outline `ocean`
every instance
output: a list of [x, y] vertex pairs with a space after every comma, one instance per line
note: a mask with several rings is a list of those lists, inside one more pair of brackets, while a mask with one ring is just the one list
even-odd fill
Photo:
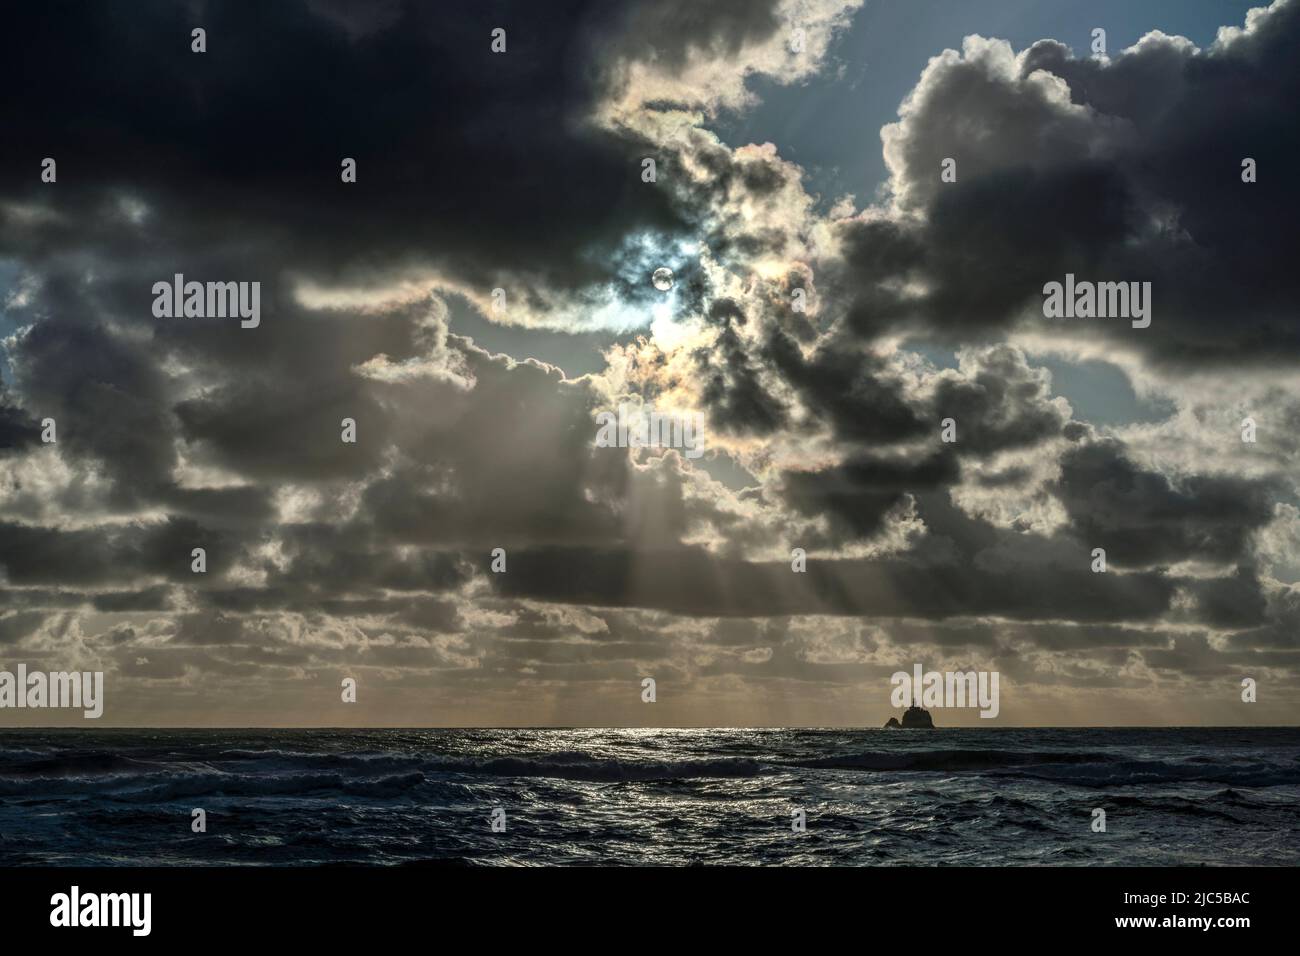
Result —
[[[922, 730], [742, 729], [0, 730], [0, 865], [211, 865], [446, 864], [491, 865], [1295, 865], [1300, 863], [1300, 729], [981, 729]], [[192, 832], [193, 810], [205, 811], [207, 832]], [[493, 832], [492, 816], [504, 810], [504, 831]], [[794, 832], [798, 809], [807, 828]]]

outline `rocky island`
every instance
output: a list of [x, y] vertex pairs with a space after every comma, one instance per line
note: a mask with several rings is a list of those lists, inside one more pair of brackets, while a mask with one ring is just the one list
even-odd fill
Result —
[[903, 715], [901, 724], [897, 718], [891, 717], [884, 726], [888, 728], [928, 728], [933, 729], [934, 725], [929, 711], [919, 706], [914, 705], [907, 708]]

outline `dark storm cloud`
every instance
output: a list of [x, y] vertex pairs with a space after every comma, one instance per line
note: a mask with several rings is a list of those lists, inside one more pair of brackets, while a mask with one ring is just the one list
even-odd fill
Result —
[[[107, 584], [131, 584], [143, 578], [162, 578], [189, 584], [220, 576], [241, 558], [247, 542], [234, 534], [205, 527], [188, 518], [170, 517], [162, 521], [71, 530], [0, 522], [0, 568], [12, 586], [55, 583], [80, 587]], [[191, 551], [198, 546], [206, 549], [207, 577], [200, 579], [191, 571]]]
[[[1068, 57], [1057, 43], [1041, 42], [1027, 54], [1023, 72], [1044, 69], [1067, 80], [1074, 101], [1131, 124], [1137, 140], [1118, 157], [1141, 208], [1174, 210], [1185, 240], [1155, 243], [1139, 252], [1132, 268], [1167, 290], [1162, 296], [1178, 320], [1177, 334], [1161, 336], [1158, 351], [1177, 361], [1228, 361], [1246, 359], [1280, 362], [1296, 358], [1300, 336], [1295, 323], [1295, 303], [1299, 289], [1294, 270], [1284, 267], [1300, 253], [1293, 222], [1300, 207], [1300, 182], [1283, 172], [1300, 147], [1300, 129], [1287, 119], [1300, 95], [1300, 64], [1294, 54], [1300, 35], [1300, 4], [1276, 6], [1249, 32], [1222, 50], [1194, 57], [1183, 47], [1153, 42], [1105, 70], [1092, 60]], [[1241, 163], [1248, 156], [1269, 172], [1250, 185], [1241, 183]]]
[[[677, 226], [664, 194], [639, 182], [639, 157], [630, 146], [583, 124], [601, 84], [596, 41], [617, 27], [605, 5], [576, 2], [454, 12], [412, 2], [361, 35], [299, 1], [264, 5], [207, 5], [197, 14], [182, 4], [155, 2], [136, 6], [129, 17], [95, 2], [15, 8], [0, 45], [0, 86], [10, 142], [27, 144], [0, 157], [0, 180], [11, 199], [47, 202], [71, 218], [126, 192], [148, 205], [158, 252], [170, 245], [189, 249], [235, 235], [280, 258], [291, 248], [296, 269], [365, 270], [434, 261], [474, 283], [484, 282], [493, 268], [540, 274], [553, 286], [573, 286], [600, 276], [601, 266], [584, 252], [616, 243], [629, 229]], [[79, 243], [70, 218], [27, 237], [38, 250]], [[43, 156], [57, 158], [60, 178], [55, 188], [38, 181]], [[493, 55], [490, 32], [499, 25], [508, 29], [508, 55]], [[338, 177], [344, 156], [358, 160], [358, 182], [344, 186]], [[199, 25], [208, 31], [208, 52], [190, 52], [190, 30]], [[49, 69], [76, 50], [76, 69]], [[701, 28], [718, 27], [715, 17], [699, 16]], [[8, 240], [0, 250], [23, 253]]]
[[0, 384], [0, 456], [12, 451], [21, 450], [36, 444], [39, 440], [41, 430], [38, 422], [25, 412], [22, 408], [9, 404], [2, 384]]
[[193, 595], [198, 605], [236, 613], [262, 613], [280, 611], [323, 614], [338, 618], [393, 616], [394, 622], [405, 627], [455, 630], [455, 605], [412, 592], [454, 592], [469, 580], [471, 567], [464, 554], [428, 551], [402, 552], [353, 539], [330, 528], [281, 527], [278, 543], [288, 565], [282, 569], [269, 562], [259, 569], [265, 573], [265, 583], [258, 586], [229, 587], [213, 586]]
[[1232, 476], [1193, 475], [1175, 482], [1161, 473], [1145, 470], [1132, 462], [1118, 441], [1106, 440], [1073, 446], [1062, 456], [1060, 477], [1053, 489], [1069, 513], [1073, 527], [1080, 540], [1105, 549], [1108, 562], [1125, 568], [1190, 560], [1231, 564], [1245, 556], [1252, 534], [1271, 520], [1277, 491], [1270, 482]]
[[[1069, 421], [1068, 405], [1052, 397], [1047, 373], [1031, 367], [1020, 350], [1005, 346], [963, 353], [960, 368], [931, 375], [925, 388], [904, 385], [904, 377], [916, 375], [833, 330], [811, 348], [803, 346], [763, 314], [766, 333], [758, 350], [765, 368], [777, 374], [781, 392], [792, 390], [803, 410], [801, 428], [830, 428], [844, 458], [835, 465], [782, 471], [779, 486], [783, 502], [797, 515], [826, 519], [826, 535], [819, 530], [799, 542], [818, 549], [875, 538], [888, 520], [920, 495], [956, 486], [962, 479], [960, 460], [1042, 445], [1060, 436], [1078, 440], [1088, 435]], [[709, 318], [723, 327], [714, 348], [703, 356], [735, 363], [741, 370], [748, 369], [749, 353], [736, 329], [749, 323], [735, 301], [723, 299]], [[701, 393], [712, 413], [741, 434], [768, 434], [772, 417], [737, 412], [735, 394], [708, 379]], [[940, 423], [950, 416], [957, 422], [957, 443], [939, 444]], [[753, 378], [753, 394], [772, 401], [773, 389]], [[934, 514], [948, 511], [932, 502], [922, 515], [930, 526]], [[961, 530], [974, 540], [979, 522], [964, 521]], [[1022, 482], [1032, 474], [1024, 468], [1009, 472]], [[985, 526], [984, 543], [996, 536]]]
[[1026, 467], [1013, 467], [999, 472], [977, 476], [975, 480], [980, 487], [987, 488], [996, 488], [1012, 486], [1023, 484], [1031, 475], [1030, 469]]
[[1267, 651], [1218, 650], [1204, 635], [1177, 637], [1168, 648], [1149, 648], [1141, 651], [1143, 659], [1154, 670], [1167, 672], [1167, 676], [1187, 677], [1221, 681], [1228, 687], [1240, 691], [1235, 685], [1238, 676], [1247, 673], [1247, 669], [1284, 663], [1294, 666], [1294, 656], [1273, 654]]
[[[16, 382], [31, 409], [56, 420], [60, 446], [76, 458], [89, 458], [101, 463], [113, 480], [119, 504], [127, 505], [158, 490], [174, 463], [167, 412], [165, 377], [145, 350], [121, 339], [97, 324], [42, 321], [32, 326], [9, 353], [17, 372]], [[88, 305], [79, 294], [53, 283], [44, 290], [43, 299], [52, 310], [78, 311]]]
[[48, 615], [40, 612], [16, 612], [0, 616], [0, 645], [11, 643], [27, 636], [39, 628], [44, 622]]
[[53, 609], [74, 608], [83, 604], [87, 597], [80, 592], [69, 590], [55, 590], [37, 587], [0, 589], [0, 607], [15, 610], [32, 608]]
[[882, 359], [845, 343], [832, 341], [823, 342], [808, 359], [790, 336], [778, 329], [771, 329], [766, 346], [766, 353], [772, 364], [795, 389], [817, 418], [831, 423], [837, 437], [845, 441], [896, 442], [919, 437], [927, 426], [902, 395], [898, 381], [890, 378]]
[[[413, 601], [399, 611], [395, 617], [395, 622], [422, 632], [450, 632], [460, 630], [462, 626], [457, 605], [454, 601], [429, 599]], [[327, 613], [335, 613], [332, 609], [325, 608]]]
[[[111, 280], [103, 285], [59, 268], [48, 273], [25, 305], [8, 309], [11, 318], [30, 321], [29, 327], [13, 338], [7, 351], [17, 390], [22, 393], [28, 411], [8, 415], [54, 419], [58, 451], [71, 468], [108, 482], [105, 508], [128, 511], [147, 504], [162, 505], [174, 513], [219, 523], [265, 520], [271, 513], [266, 491], [252, 486], [212, 488], [178, 486], [175, 480], [177, 425], [172, 406], [175, 384], [161, 366], [169, 351], [166, 332], [159, 341], [124, 333], [114, 324], [121, 301]], [[63, 501], [65, 507], [85, 506], [85, 502]], [[183, 360], [197, 364], [198, 360], [188, 354]], [[138, 289], [147, 287], [142, 277]]]
[[[988, 341], [1013, 325], [1023, 307], [1041, 307], [1043, 284], [1071, 271], [1080, 276], [1136, 278], [1106, 262], [1105, 255], [1129, 235], [1128, 217], [1137, 217], [1111, 195], [1125, 188], [1115, 171], [1096, 162], [1082, 161], [1065, 169], [1048, 173], [1033, 169], [991, 170], [983, 174], [963, 171], [958, 183], [932, 197], [928, 221], [908, 227], [856, 221], [844, 225], [846, 290], [854, 299], [847, 316], [850, 327], [865, 337], [875, 337], [917, 320], [949, 341]], [[900, 281], [925, 283], [929, 289], [922, 298], [902, 298], [894, 291]], [[941, 156], [915, 174], [937, 177]], [[963, 156], [958, 143], [945, 142], [937, 147]], [[1161, 316], [1166, 305], [1161, 295]]]
[[956, 424], [956, 440], [946, 452], [983, 458], [1004, 450], [1034, 446], [1062, 434], [1069, 415], [1052, 397], [1046, 372], [1032, 368], [1018, 348], [1000, 346], [964, 355], [960, 370], [946, 370], [935, 376], [930, 395], [907, 395], [900, 372], [885, 359], [841, 334], [831, 333], [808, 355], [786, 332], [771, 328], [762, 353], [798, 395], [816, 422], [829, 423], [836, 438], [847, 444], [901, 444], [939, 435], [942, 421], [951, 418]]
[[1211, 627], [1226, 629], [1237, 629], [1257, 626], [1265, 623], [1268, 603], [1262, 590], [1260, 578], [1253, 568], [1239, 566], [1232, 575], [1193, 583], [1192, 589], [1197, 601], [1197, 618]]
[[1021, 351], [1002, 345], [971, 357], [962, 364], [962, 376], [947, 371], [940, 376], [933, 400], [934, 413], [929, 419], [952, 418], [956, 428], [955, 450], [964, 455], [985, 457], [997, 452], [1037, 445], [1062, 434], [1069, 418], [1059, 404], [1052, 402], [1047, 373], [1031, 368]]
[[[725, 432], [769, 436], [787, 423], [787, 409], [761, 382], [756, 366], [734, 329], [729, 326], [722, 329], [714, 349], [698, 349], [694, 357], [702, 379], [702, 399], [709, 411], [710, 426]], [[715, 321], [727, 314], [727, 309], [713, 312]]]
[[841, 560], [828, 562], [804, 574], [792, 573], [789, 563], [759, 563], [717, 559], [698, 549], [651, 552], [538, 548], [514, 553], [510, 574], [496, 576], [492, 583], [506, 596], [578, 604], [649, 607], [692, 616], [756, 617], [801, 614], [861, 615], [939, 619], [956, 616], [996, 615], [1020, 619], [1066, 618], [1083, 621], [1147, 620], [1166, 612], [1173, 593], [1173, 585], [1157, 573], [1094, 575], [1084, 567], [1072, 570], [1046, 566], [1025, 566], [1012, 575], [957, 565], [920, 566], [904, 562], [881, 560]]
[[939, 451], [920, 458], [913, 456], [902, 457], [860, 456], [829, 469], [813, 472], [789, 472], [784, 475], [785, 499], [794, 510], [808, 516], [825, 516], [831, 521], [833, 541], [871, 538], [880, 530], [888, 513], [906, 501], [913, 492], [920, 492], [955, 483], [960, 475], [956, 458], [948, 451]]
[[132, 549], [111, 532], [101, 533], [86, 530], [62, 531], [7, 523], [0, 527], [0, 566], [10, 584], [19, 585], [58, 583], [79, 586], [130, 580], [132, 575]]
[[131, 590], [98, 593], [93, 596], [92, 603], [95, 609], [102, 612], [155, 611], [165, 610], [172, 606], [172, 587], [162, 585], [137, 591]]
[[[361, 380], [347, 378], [345, 370], [336, 370], [336, 383], [326, 392], [304, 390], [298, 382], [279, 387], [246, 382], [225, 387], [221, 392], [199, 399], [182, 401], [174, 408], [185, 440], [201, 445], [213, 461], [253, 478], [288, 478], [313, 481], [365, 476], [380, 463], [387, 440], [387, 417]], [[343, 420], [351, 418], [365, 440], [353, 444], [340, 441]]]
[[727, 647], [749, 647], [778, 644], [785, 640], [789, 632], [789, 622], [787, 618], [775, 618], [764, 620], [752, 620], [740, 618], [723, 618], [716, 622], [705, 643]]
[[[887, 141], [905, 209], [921, 216], [894, 221], [853, 221], [843, 225], [851, 323], [861, 334], [875, 335], [917, 318], [949, 340], [980, 340], [1011, 326], [1025, 309], [1041, 324], [1042, 285], [1072, 272], [1081, 279], [1151, 282], [1155, 316], [1149, 330], [1132, 330], [1124, 322], [1092, 320], [1085, 334], [1076, 320], [1069, 334], [1112, 335], [1160, 360], [1185, 363], [1286, 362], [1300, 354], [1300, 330], [1293, 319], [1300, 286], [1291, 264], [1300, 254], [1294, 223], [1300, 208], [1300, 183], [1289, 171], [1290, 158], [1300, 152], [1300, 131], [1290, 117], [1300, 92], [1300, 4], [1276, 4], [1241, 36], [1198, 53], [1185, 41], [1153, 37], [1106, 63], [1072, 56], [1060, 43], [1042, 40], [1016, 61], [983, 41], [931, 66], [893, 139]], [[1258, 183], [1242, 183], [1242, 160], [1248, 156], [1259, 163]], [[940, 163], [947, 156], [957, 160], [957, 182], [940, 182]], [[901, 279], [920, 283], [926, 292], [907, 299], [897, 293]], [[1068, 82], [1068, 105], [1051, 84]]]
[[[60, 269], [48, 275], [28, 306], [10, 313], [33, 322], [8, 351], [31, 414], [56, 418], [60, 451], [73, 463], [97, 466], [111, 482], [114, 507], [155, 502], [177, 512], [220, 521], [266, 520], [270, 516], [269, 489], [251, 486], [211, 488], [179, 487], [174, 479], [178, 446], [194, 462], [229, 468], [254, 480], [285, 478], [314, 481], [361, 476], [375, 470], [387, 445], [391, 415], [382, 407], [374, 383], [353, 373], [355, 367], [381, 354], [398, 363], [421, 354], [427, 305], [374, 316], [307, 311], [287, 301], [275, 303], [279, 282], [267, 282], [263, 304], [276, 310], [274, 319], [251, 331], [220, 320], [197, 319], [150, 326], [146, 335], [125, 331], [148, 314], [149, 275], [130, 265], [125, 273], [92, 285]], [[214, 384], [199, 393], [182, 391], [185, 378], [164, 372], [165, 359]], [[339, 441], [343, 418], [355, 419], [362, 440], [350, 445]]]
[[[1043, 625], [1016, 624], [1000, 630], [1007, 639], [1018, 642], [1023, 641], [1040, 648], [1057, 651], [1098, 650], [1108, 648], [1165, 647], [1175, 635], [1165, 631], [1144, 629], [1111, 624]], [[1189, 637], [1191, 632], [1178, 632]]]
[[383, 546], [375, 547], [372, 536], [355, 527], [323, 525], [299, 526], [281, 528], [280, 545], [287, 565], [282, 569], [272, 568], [267, 583], [272, 587], [317, 589], [322, 595], [347, 593], [369, 588], [400, 591], [445, 590], [457, 587], [468, 578], [467, 570], [455, 554], [424, 550], [398, 552]]
[[176, 645], [242, 644], [249, 641], [251, 634], [250, 625], [243, 618], [223, 615], [204, 614], [180, 614], [174, 619], [175, 627], [170, 643]]
[[[1265, 596], [1267, 622], [1261, 626], [1246, 629], [1231, 635], [1228, 639], [1229, 646], [1236, 650], [1265, 649], [1290, 652], [1300, 651], [1300, 587], [1279, 588]], [[1296, 663], [1300, 665], [1300, 656], [1296, 656]]]
[[922, 644], [940, 647], [992, 647], [997, 644], [998, 636], [1007, 629], [979, 622], [950, 622], [917, 624], [912, 622], [886, 622], [882, 626], [893, 643], [904, 645]]
[[158, 501], [175, 513], [190, 517], [201, 523], [208, 523], [219, 526], [261, 524], [272, 519], [274, 512], [269, 488], [247, 485], [235, 487], [207, 488], [185, 488], [169, 485], [158, 494]]
[[548, 640], [512, 640], [495, 642], [485, 662], [490, 666], [497, 665], [515, 668], [521, 663], [555, 666], [590, 665], [607, 665], [612, 663], [661, 658], [668, 649], [659, 636], [651, 634], [641, 641], [620, 641], [580, 642]]

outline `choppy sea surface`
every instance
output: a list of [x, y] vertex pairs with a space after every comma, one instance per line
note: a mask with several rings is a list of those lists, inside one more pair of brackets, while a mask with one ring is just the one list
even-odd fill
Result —
[[[1300, 728], [1277, 729], [679, 730], [0, 730], [0, 865], [453, 864], [510, 865], [600, 864], [1051, 865], [1300, 864]], [[194, 808], [207, 811], [207, 833], [191, 832]], [[1093, 832], [1094, 807], [1106, 811], [1106, 832]], [[492, 832], [493, 809], [505, 810], [505, 832]], [[792, 832], [792, 812], [806, 814], [806, 833]]]

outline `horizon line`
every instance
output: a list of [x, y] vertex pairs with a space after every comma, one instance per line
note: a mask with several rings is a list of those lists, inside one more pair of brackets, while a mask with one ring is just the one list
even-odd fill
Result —
[[201, 730], [220, 731], [289, 730], [307, 731], [444, 730], [455, 731], [584, 730], [625, 731], [721, 730], [867, 731], [904, 730], [1208, 730], [1267, 730], [1300, 729], [1300, 723], [1292, 724], [1244, 725], [1209, 724], [1146, 725], [1142, 724], [1086, 725], [997, 725], [936, 726], [928, 728], [891, 728], [881, 725], [836, 726], [832, 725], [681, 725], [677, 726], [591, 725], [387, 725], [360, 726], [318, 725], [232, 725], [212, 726], [190, 725], [117, 725], [109, 726], [37, 725], [0, 727], [0, 732], [51, 730], [84, 731], [107, 730]]

